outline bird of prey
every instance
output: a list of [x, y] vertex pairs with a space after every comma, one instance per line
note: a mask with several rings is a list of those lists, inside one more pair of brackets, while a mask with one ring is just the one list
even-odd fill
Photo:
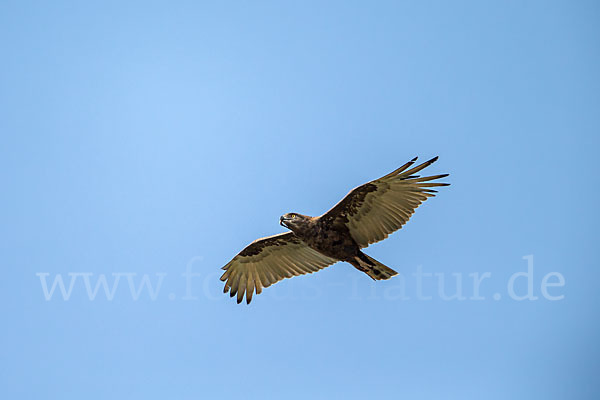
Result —
[[362, 252], [362, 248], [386, 238], [405, 224], [418, 206], [428, 198], [435, 196], [433, 187], [446, 186], [450, 184], [431, 181], [449, 176], [446, 174], [422, 177], [415, 174], [435, 162], [438, 156], [413, 168], [416, 157], [394, 171], [380, 178], [356, 187], [331, 209], [319, 217], [312, 217], [293, 212], [280, 216], [280, 224], [291, 231], [254, 240], [222, 268], [224, 272], [220, 279], [225, 282], [224, 293], [230, 292], [231, 298], [237, 294], [238, 305], [246, 297], [247, 304], [251, 302], [254, 292], [259, 295], [263, 289], [285, 278], [315, 272], [339, 261], [346, 261], [375, 280], [386, 280], [398, 273]]

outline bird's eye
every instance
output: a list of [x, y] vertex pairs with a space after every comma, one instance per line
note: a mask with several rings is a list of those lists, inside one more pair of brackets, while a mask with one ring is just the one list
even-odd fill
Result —
[[291, 214], [291, 218], [294, 219], [296, 218], [296, 214]]

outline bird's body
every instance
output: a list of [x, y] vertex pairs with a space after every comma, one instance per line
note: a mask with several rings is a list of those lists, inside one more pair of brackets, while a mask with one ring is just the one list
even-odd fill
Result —
[[447, 174], [421, 178], [414, 174], [436, 161], [437, 157], [409, 170], [416, 158], [386, 176], [360, 186], [354, 189], [329, 211], [318, 217], [311, 217], [296, 213], [287, 213], [280, 217], [280, 224], [288, 228], [289, 232], [259, 239], [250, 244], [225, 266], [221, 280], [226, 281], [224, 291], [231, 289], [231, 296], [237, 295], [237, 302], [241, 302], [245, 294], [249, 304], [255, 290], [258, 295], [266, 287], [284, 278], [314, 272], [339, 261], [346, 261], [375, 280], [388, 279], [398, 273], [364, 253], [361, 249], [372, 243], [382, 240], [406, 223], [416, 208], [426, 199], [434, 196], [435, 191], [429, 188], [448, 184], [429, 181], [447, 176]]
[[309, 217], [296, 214], [299, 220], [295, 225], [289, 224], [290, 230], [312, 248], [329, 257], [344, 261], [349, 257], [356, 255], [361, 250], [352, 238], [346, 225], [339, 225], [327, 226], [325, 222], [319, 217]]
[[288, 226], [292, 232], [311, 248], [326, 256], [339, 261], [344, 261], [351, 264], [356, 268], [366, 273], [374, 279], [387, 279], [398, 273], [387, 267], [381, 268], [378, 262], [370, 264], [369, 257], [361, 251], [360, 247], [353, 238], [348, 227], [344, 224], [330, 224], [327, 218], [317, 217], [311, 217], [295, 214], [297, 220], [295, 224], [291, 224]]

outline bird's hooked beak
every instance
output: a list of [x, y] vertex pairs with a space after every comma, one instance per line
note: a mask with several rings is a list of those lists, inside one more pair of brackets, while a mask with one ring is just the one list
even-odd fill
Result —
[[280, 219], [280, 225], [287, 228], [287, 224], [286, 226], [285, 222], [287, 219], [283, 216], [281, 216]]

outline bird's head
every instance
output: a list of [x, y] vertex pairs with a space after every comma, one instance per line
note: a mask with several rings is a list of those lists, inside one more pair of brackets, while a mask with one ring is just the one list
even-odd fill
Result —
[[294, 213], [286, 213], [280, 217], [280, 225], [292, 230], [300, 230], [306, 223], [311, 218], [302, 214]]

